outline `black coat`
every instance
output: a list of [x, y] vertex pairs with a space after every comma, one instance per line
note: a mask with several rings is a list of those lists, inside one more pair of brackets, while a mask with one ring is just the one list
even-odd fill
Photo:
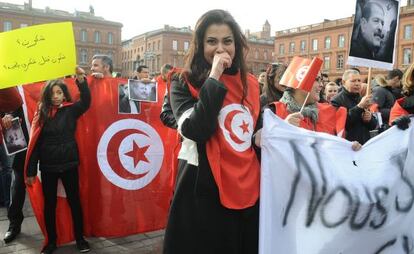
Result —
[[170, 102], [168, 91], [166, 91], [163, 101], [162, 108], [160, 115], [160, 119], [163, 124], [168, 127], [173, 129], [177, 129], [177, 123], [175, 117], [174, 117]]
[[28, 165], [27, 176], [35, 176], [37, 173], [37, 163], [39, 162], [41, 171], [46, 172], [63, 172], [70, 169], [76, 168], [79, 164], [79, 160], [78, 149], [75, 137], [77, 119], [90, 107], [91, 97], [86, 78], [83, 83], [77, 83], [80, 93], [80, 100], [71, 105], [59, 108], [54, 117], [45, 121], [42, 127], [41, 132], [30, 157]]
[[[171, 206], [164, 241], [164, 254], [176, 253], [185, 254], [200, 254], [215, 253], [220, 254], [257, 253], [258, 235], [258, 203], [252, 207], [239, 210], [228, 209], [221, 205], [218, 188], [213, 176], [207, 156], [206, 143], [214, 134], [217, 130], [218, 124], [218, 116], [228, 89], [219, 81], [210, 78], [205, 81], [200, 90], [198, 100], [192, 97], [188, 87], [182, 80], [172, 80], [171, 89], [171, 104], [175, 119], [179, 120], [183, 113], [191, 108], [195, 109], [189, 118], [183, 121], [181, 128], [182, 135], [196, 142], [199, 157], [199, 166], [194, 166], [183, 160], [179, 160], [179, 168], [174, 196]], [[246, 239], [242, 243], [240, 239]]]
[[388, 123], [389, 121], [390, 111], [395, 102], [395, 100], [391, 87], [384, 87], [376, 85], [372, 90], [373, 100], [376, 104], [377, 104], [383, 120], [383, 123]]
[[331, 102], [333, 106], [338, 107], [342, 106], [347, 108], [347, 117], [345, 129], [346, 133], [346, 139], [350, 141], [357, 141], [362, 145], [370, 139], [370, 135], [369, 131], [375, 129], [377, 125], [377, 120], [373, 116], [370, 122], [366, 123], [362, 120], [362, 116], [364, 109], [357, 106], [361, 99], [361, 95], [349, 92], [345, 89], [341, 89], [343, 90], [333, 98]]

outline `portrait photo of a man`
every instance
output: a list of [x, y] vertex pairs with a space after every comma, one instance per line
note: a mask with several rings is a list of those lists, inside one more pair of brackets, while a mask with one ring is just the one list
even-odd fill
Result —
[[23, 133], [22, 127], [18, 117], [12, 119], [12, 125], [10, 128], [6, 129], [2, 128], [3, 134], [3, 139], [7, 154], [10, 155], [23, 151], [27, 149], [27, 142]]
[[139, 80], [130, 80], [132, 79], [128, 80], [129, 94], [131, 100], [150, 102], [157, 102], [157, 86], [155, 82], [146, 82]]
[[398, 20], [399, 2], [395, 0], [357, 0], [356, 9], [349, 56], [364, 59], [383, 62], [391, 64], [393, 63], [393, 59], [395, 38]]
[[128, 85], [129, 84], [119, 84], [118, 87], [118, 99], [119, 97], [118, 104], [118, 113], [121, 114], [139, 114], [140, 112], [140, 101], [130, 100]]

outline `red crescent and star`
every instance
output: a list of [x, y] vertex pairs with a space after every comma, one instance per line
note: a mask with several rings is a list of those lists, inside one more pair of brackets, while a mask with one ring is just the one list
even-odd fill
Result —
[[[236, 136], [233, 132], [231, 127], [231, 123], [236, 114], [243, 113], [243, 111], [239, 110], [235, 110], [230, 112], [229, 112], [225, 119], [224, 124], [225, 129], [230, 132], [230, 138], [237, 144], [243, 144], [245, 141], [242, 140]], [[243, 121], [242, 125], [238, 126], [243, 130], [243, 134], [247, 132], [248, 133], [249, 133], [248, 126], [249, 128], [249, 123], [248, 123], [243, 120]]]

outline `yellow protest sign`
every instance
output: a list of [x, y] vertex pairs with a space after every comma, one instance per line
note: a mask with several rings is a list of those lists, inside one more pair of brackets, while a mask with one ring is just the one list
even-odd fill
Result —
[[56, 23], [32, 26], [11, 31], [0, 33], [0, 88], [5, 88], [17, 85], [57, 78], [67, 75], [73, 74], [76, 66], [76, 53], [74, 36], [71, 22], [63, 22], [61, 23]]

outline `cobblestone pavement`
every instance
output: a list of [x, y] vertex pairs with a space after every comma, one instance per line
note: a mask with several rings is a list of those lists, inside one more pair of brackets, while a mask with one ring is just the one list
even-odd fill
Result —
[[[143, 254], [161, 254], [164, 231], [160, 229], [159, 231], [149, 232], [141, 234], [131, 235], [126, 237], [116, 238], [93, 237], [87, 238], [91, 246], [91, 250], [89, 253], [97, 254], [116, 253], [124, 254], [128, 253]], [[30, 206], [29, 202], [26, 200], [24, 211], [25, 218], [22, 225], [22, 231], [16, 239], [9, 244], [5, 244], [2, 240], [5, 232], [7, 231], [8, 225], [7, 213], [5, 208], [0, 208], [0, 254], [10, 253], [29, 254], [39, 253], [44, 239]], [[53, 253], [60, 254], [66, 254], [79, 253], [73, 241], [72, 243], [60, 247]]]

